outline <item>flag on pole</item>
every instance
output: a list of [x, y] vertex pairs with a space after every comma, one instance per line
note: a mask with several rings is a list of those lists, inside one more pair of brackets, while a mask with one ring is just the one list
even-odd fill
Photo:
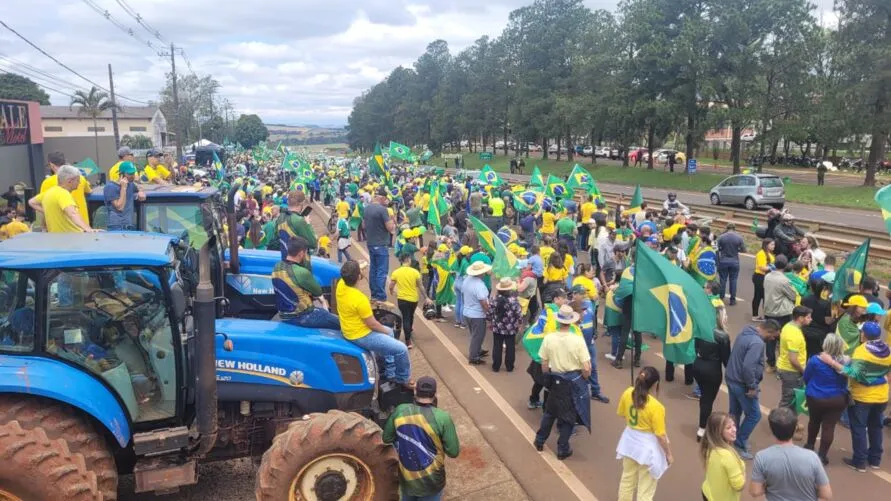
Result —
[[487, 163], [481, 171], [479, 176], [479, 180], [488, 185], [497, 186], [501, 185], [502, 181], [496, 172], [495, 172]]
[[833, 302], [841, 301], [850, 294], [859, 292], [859, 285], [866, 273], [866, 269], [871, 238], [867, 238], [860, 246], [849, 254], [845, 259], [842, 265], [837, 268], [835, 281], [833, 285], [832, 294]]
[[637, 185], [636, 187], [628, 208], [624, 210], [621, 214], [624, 217], [634, 214], [642, 210], [643, 198], [641, 190], [640, 185]]
[[432, 225], [437, 235], [441, 234], [442, 228], [442, 216], [448, 213], [449, 208], [449, 204], [442, 195], [438, 181], [433, 183], [432, 188], [432, 195], [429, 208], [427, 223]]
[[716, 315], [714, 306], [702, 287], [688, 274], [639, 240], [636, 245], [635, 276], [632, 296], [633, 300], [633, 317], [632, 324], [635, 331], [653, 333], [663, 341], [663, 353], [667, 361], [682, 364], [691, 364], [695, 359], [694, 338], [714, 342], [713, 332], [716, 327]]
[[397, 159], [409, 161], [413, 156], [410, 147], [391, 141], [389, 145], [389, 157], [392, 159]]
[[556, 201], [567, 196], [567, 188], [562, 179], [553, 175], [549, 175], [547, 182], [545, 193], [550, 197]]
[[383, 157], [379, 143], [376, 143], [374, 151], [369, 163], [369, 174], [382, 179], [387, 179], [389, 176], [384, 162]]
[[215, 151], [213, 153], [213, 166], [216, 171], [216, 176], [217, 182], [221, 182], [225, 177], [225, 170], [223, 165], [220, 159]]
[[578, 164], [576, 164], [571, 172], [568, 180], [566, 186], [570, 193], [574, 192], [576, 188], [581, 187], [588, 189], [594, 184], [594, 177], [585, 169]]
[[536, 165], [533, 170], [530, 181], [530, 187], [538, 187], [544, 190], [544, 179], [540, 170], [538, 166]]
[[93, 159], [88, 157], [83, 160], [75, 164], [74, 166], [81, 170], [82, 175], [87, 176], [99, 173], [100, 169]]
[[526, 190], [518, 193], [513, 193], [513, 204], [515, 209], [521, 213], [525, 212], [528, 213], [535, 213], [540, 209], [542, 201], [544, 197], [543, 193], [530, 190]]
[[482, 222], [473, 216], [469, 216], [471, 222], [478, 236], [481, 247], [489, 254], [493, 256], [492, 270], [496, 278], [510, 277], [513, 278], [519, 276], [520, 271], [518, 265], [518, 261], [515, 255], [507, 249], [502, 241], [495, 232]]

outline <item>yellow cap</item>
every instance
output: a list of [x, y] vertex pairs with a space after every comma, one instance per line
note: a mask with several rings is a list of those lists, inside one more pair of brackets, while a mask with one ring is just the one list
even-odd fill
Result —
[[460, 248], [459, 251], [462, 255], [468, 255], [472, 253], [473, 252], [473, 248], [465, 245]]
[[610, 229], [616, 229], [616, 225], [615, 222], [608, 222], [606, 226]]
[[852, 295], [848, 300], [845, 306], [853, 306], [866, 308], [869, 304], [866, 298], [862, 295]]
[[449, 250], [448, 246], [445, 244], [440, 244], [437, 249], [438, 252], [448, 252]]

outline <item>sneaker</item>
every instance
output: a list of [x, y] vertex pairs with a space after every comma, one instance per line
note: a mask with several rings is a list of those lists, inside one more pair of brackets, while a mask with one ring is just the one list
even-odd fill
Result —
[[611, 364], [612, 367], [620, 370], [623, 369], [623, 364], [621, 360], [615, 359]]
[[480, 357], [484, 357], [489, 355], [489, 350], [480, 350], [480, 354], [479, 352]]
[[542, 407], [542, 405], [543, 405], [541, 401], [529, 401], [527, 404], [527, 409], [532, 410], [534, 410]]
[[444, 313], [445, 312], [451, 312], [454, 310], [448, 305], [444, 305], [442, 309]]
[[595, 394], [597, 395], [592, 395], [592, 399], [598, 401], [602, 403], [607, 404], [610, 402], [609, 398], [601, 394]]
[[698, 394], [694, 392], [689, 393], [685, 394], [685, 397], [692, 400], [700, 400], [701, 396]]
[[413, 343], [410, 341], [409, 340], [406, 344], [408, 350], [409, 348], [409, 350], [413, 349]]
[[700, 443], [705, 434], [705, 429], [703, 428], [698, 428], [696, 435], [696, 441]]
[[730, 305], [728, 306], [733, 306], [737, 304], [737, 303], [736, 299], [730, 299], [728, 304]]
[[852, 458], [843, 458], [842, 462], [850, 468], [858, 472], [862, 473], [866, 473], [867, 470], [864, 466], [856, 465], [853, 460]]
[[557, 456], [556, 456], [558, 460], [564, 460], [572, 456], [573, 455], [573, 451], [571, 450], [563, 454], [558, 453]]
[[764, 320], [764, 318], [759, 316], [753, 316], [752, 319], [753, 322], [763, 322]]
[[607, 360], [614, 361], [615, 361], [616, 358], [615, 355], [614, 355], [610, 353], [605, 353], [604, 356]]
[[539, 444], [538, 442], [534, 442], [534, 446], [537, 451], [542, 452], [543, 450], [543, 444]]
[[821, 463], [825, 466], [827, 466], [829, 463], [828, 457], [827, 456], [818, 454], [819, 459], [820, 457]]
[[454, 326], [457, 329], [462, 329], [463, 327], [463, 325], [459, 323], [455, 323]]
[[635, 360], [634, 359], [633, 366], [636, 368], [640, 368], [641, 366], [641, 360], [639, 359]]
[[877, 465], [871, 464], [869, 464], [869, 467], [873, 469], [878, 470], [880, 469], [880, 465], [876, 464]]
[[739, 455], [739, 456], [745, 460], [752, 460], [754, 459], [754, 455], [753, 455], [746, 449], [740, 447], [736, 445], [734, 445], [734, 447]]
[[805, 428], [803, 424], [799, 423], [796, 426], [795, 432], [794, 433], [793, 440], [799, 442], [805, 439]]

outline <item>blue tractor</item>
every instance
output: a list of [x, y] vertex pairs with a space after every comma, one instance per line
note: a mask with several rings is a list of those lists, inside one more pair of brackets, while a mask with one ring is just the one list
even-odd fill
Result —
[[51, 234], [32, 232], [0, 243], [0, 458], [0, 498], [16, 500], [115, 500], [119, 474], [134, 474], [136, 492], [166, 492], [197, 482], [197, 463], [253, 456], [260, 460], [255, 492], [258, 500], [391, 500], [397, 493], [397, 459], [392, 449], [381, 442], [381, 428], [358, 412], [380, 411], [379, 373], [374, 357], [332, 331], [305, 329], [274, 321], [218, 318], [207, 244], [197, 259], [189, 246], [168, 235], [141, 233]]

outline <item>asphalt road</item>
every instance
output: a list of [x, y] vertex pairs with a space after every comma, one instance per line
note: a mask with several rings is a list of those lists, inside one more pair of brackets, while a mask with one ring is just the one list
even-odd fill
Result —
[[[788, 202], [785, 207], [793, 214], [803, 219], [821, 221], [827, 223], [875, 231], [885, 231], [885, 224], [879, 210], [862, 210], [841, 208], [826, 206], [800, 204]], [[678, 198], [682, 203], [697, 205], [710, 205], [708, 193], [678, 191]], [[634, 186], [598, 182], [598, 186], [601, 190], [612, 193], [624, 193], [627, 200], [633, 195]], [[741, 206], [721, 206], [738, 213], [748, 213], [754, 218], [760, 217], [763, 222], [767, 208], [750, 211]], [[644, 197], [666, 200], [668, 190], [646, 187], [642, 189]], [[499, 174], [505, 179], [519, 181], [528, 181], [529, 175]]]

